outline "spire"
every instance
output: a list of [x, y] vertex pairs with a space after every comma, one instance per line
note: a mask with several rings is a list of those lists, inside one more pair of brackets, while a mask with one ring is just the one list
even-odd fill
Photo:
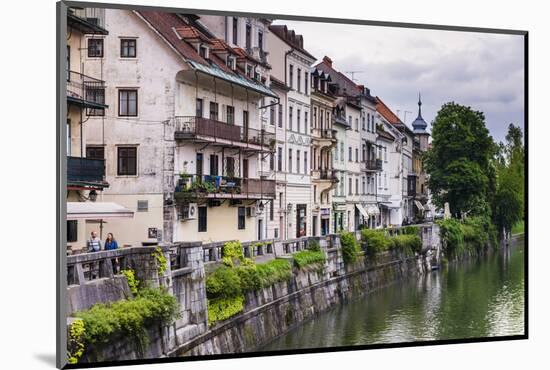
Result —
[[419, 91], [418, 98], [418, 115], [414, 122], [412, 124], [413, 128], [413, 132], [416, 134], [427, 134], [426, 130], [427, 126], [427, 124], [424, 120], [421, 113], [421, 105], [422, 105], [420, 92]]

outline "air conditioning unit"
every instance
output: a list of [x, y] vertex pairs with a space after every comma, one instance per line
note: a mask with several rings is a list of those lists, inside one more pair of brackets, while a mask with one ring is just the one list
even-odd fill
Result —
[[181, 208], [180, 219], [180, 220], [184, 221], [185, 220], [189, 220], [196, 219], [197, 217], [198, 210], [197, 209], [197, 203], [189, 203], [187, 204], [183, 204]]
[[255, 217], [256, 215], [256, 207], [252, 206], [253, 207], [247, 207], [246, 210], [246, 216], [249, 217]]

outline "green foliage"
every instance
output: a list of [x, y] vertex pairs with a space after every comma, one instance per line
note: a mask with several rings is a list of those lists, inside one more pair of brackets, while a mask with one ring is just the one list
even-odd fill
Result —
[[442, 220], [438, 221], [441, 231], [441, 237], [448, 254], [452, 256], [457, 256], [468, 250], [480, 252], [492, 245], [496, 246], [497, 244], [495, 227], [486, 216], [467, 217], [463, 222], [453, 219]]
[[411, 235], [419, 235], [420, 229], [418, 226], [410, 225], [406, 226], [403, 226], [400, 230], [402, 234]]
[[340, 240], [342, 249], [342, 253], [343, 259], [345, 264], [348, 264], [356, 262], [360, 249], [359, 243], [357, 241], [354, 233], [348, 232], [340, 232]]
[[158, 275], [159, 277], [163, 276], [167, 268], [167, 261], [166, 257], [165, 257], [161, 247], [157, 247], [153, 253], [152, 254], [153, 258], [154, 256], [157, 264], [157, 267]]
[[457, 255], [463, 253], [465, 249], [464, 240], [464, 235], [461, 223], [454, 219], [438, 220], [437, 222], [440, 227], [441, 239], [443, 242], [444, 247], [446, 251], [449, 255]]
[[512, 227], [512, 234], [520, 234], [524, 233], [524, 222], [525, 221], [521, 220]]
[[241, 296], [237, 296], [228, 298], [225, 297], [213, 299], [208, 299], [208, 321], [209, 327], [217, 322], [225, 320], [235, 315], [240, 312], [244, 309], [244, 298], [241, 294]]
[[302, 250], [292, 255], [294, 260], [294, 265], [298, 268], [302, 268], [308, 265], [316, 264], [320, 264], [324, 263], [326, 258], [324, 253], [319, 250]]
[[387, 238], [384, 232], [385, 231], [368, 229], [363, 229], [361, 232], [361, 237], [363, 242], [367, 244], [367, 251], [368, 255], [373, 257], [380, 253], [389, 249], [392, 245], [388, 238]]
[[206, 289], [208, 297], [234, 297], [242, 294], [241, 281], [235, 269], [225, 266], [221, 266], [207, 275], [206, 284]]
[[156, 288], [146, 288], [141, 290], [135, 298], [106, 304], [96, 304], [87, 310], [76, 312], [74, 316], [83, 320], [85, 330], [81, 338], [84, 345], [110, 343], [115, 337], [128, 337], [133, 339], [138, 351], [143, 352], [149, 340], [145, 327], [155, 324], [168, 324], [174, 321], [179, 315], [179, 306], [175, 297], [167, 293], [164, 289]]
[[260, 280], [262, 287], [267, 287], [279, 282], [287, 281], [291, 279], [292, 275], [292, 268], [290, 263], [288, 260], [280, 259], [276, 259], [270, 261], [266, 263], [256, 265], [256, 270]]
[[417, 235], [405, 234], [397, 235], [390, 238], [390, 242], [391, 248], [398, 250], [409, 255], [420, 252], [422, 248], [422, 242], [421, 238]]
[[140, 281], [136, 279], [135, 275], [135, 271], [131, 269], [124, 269], [126, 270], [121, 270], [121, 274], [122, 274], [126, 277], [129, 288], [133, 295], [136, 296], [138, 293]]
[[314, 240], [309, 240], [307, 245], [307, 249], [313, 251], [320, 251], [320, 245], [318, 241], [313, 239]]
[[85, 326], [83, 320], [75, 320], [69, 327], [68, 347], [67, 356], [67, 360], [69, 364], [76, 364], [81, 357], [84, 353], [85, 349], [84, 339], [83, 338], [85, 334]]
[[433, 196], [434, 203], [442, 209], [445, 202], [449, 202], [452, 215], [460, 215], [464, 213], [471, 215], [487, 214], [496, 188], [496, 171], [492, 160], [496, 150], [496, 146], [485, 125], [485, 119], [483, 113], [452, 102], [443, 105], [437, 115], [433, 123], [432, 136], [432, 147], [425, 155], [425, 167], [429, 177], [428, 183]]
[[229, 267], [233, 267], [234, 263], [238, 261], [242, 262], [246, 259], [243, 254], [242, 245], [240, 241], [236, 240], [234, 241], [230, 241], [225, 243], [222, 250], [222, 263]]

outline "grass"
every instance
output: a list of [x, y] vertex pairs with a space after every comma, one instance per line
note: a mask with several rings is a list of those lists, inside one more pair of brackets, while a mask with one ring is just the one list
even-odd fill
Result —
[[515, 224], [512, 228], [512, 234], [520, 234], [524, 233], [524, 222], [523, 220]]

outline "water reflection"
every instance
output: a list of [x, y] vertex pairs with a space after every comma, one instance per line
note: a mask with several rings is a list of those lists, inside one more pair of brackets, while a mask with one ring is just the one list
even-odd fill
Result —
[[273, 350], [382, 343], [394, 343], [424, 340], [454, 339], [524, 334], [524, 251], [523, 240], [501, 252], [473, 261], [457, 264], [452, 264], [446, 269], [431, 273], [419, 279], [413, 279], [395, 284], [351, 302], [340, 305], [305, 323], [260, 349]]

